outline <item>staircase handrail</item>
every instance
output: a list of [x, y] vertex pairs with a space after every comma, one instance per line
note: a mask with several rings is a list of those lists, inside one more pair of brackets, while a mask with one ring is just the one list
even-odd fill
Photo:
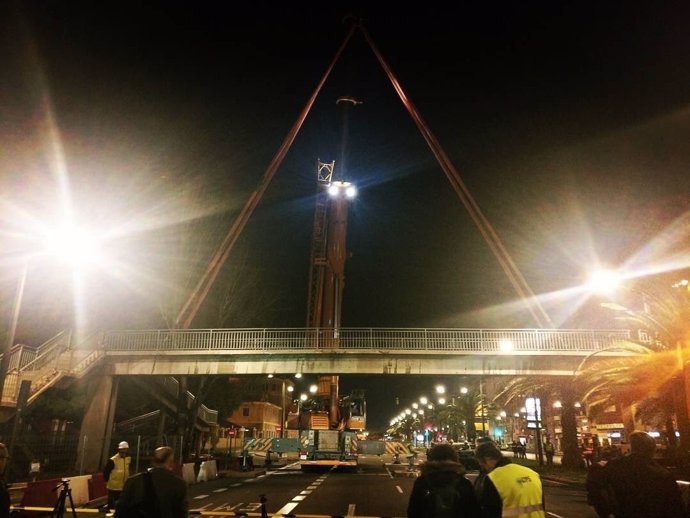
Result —
[[89, 354], [81, 360], [73, 367], [70, 369], [70, 373], [74, 375], [78, 375], [93, 363], [102, 357], [105, 353], [102, 347], [94, 350]]
[[[217, 424], [218, 420], [218, 411], [210, 409], [202, 403], [197, 412], [197, 417], [209, 424]], [[177, 398], [179, 393], [179, 382], [173, 376], [168, 376], [163, 381], [164, 389], [173, 397]], [[187, 390], [187, 399], [188, 403], [194, 402], [195, 398], [193, 393]]]
[[160, 414], [161, 410], [156, 410], [125, 420], [116, 424], [116, 425], [120, 430], [124, 427], [128, 427], [136, 424], [139, 422], [144, 421]]

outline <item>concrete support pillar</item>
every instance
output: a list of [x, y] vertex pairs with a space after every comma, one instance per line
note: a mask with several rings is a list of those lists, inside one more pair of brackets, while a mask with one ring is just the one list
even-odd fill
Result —
[[86, 409], [80, 432], [80, 436], [77, 466], [84, 474], [99, 472], [108, 458], [118, 390], [118, 381], [116, 377], [104, 375], [95, 377], [90, 384], [88, 392], [91, 396]]

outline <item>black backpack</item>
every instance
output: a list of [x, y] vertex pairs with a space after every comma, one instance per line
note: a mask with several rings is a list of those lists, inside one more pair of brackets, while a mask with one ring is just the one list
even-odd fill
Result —
[[441, 485], [431, 485], [426, 492], [426, 518], [456, 518], [460, 515], [461, 499], [462, 498], [457, 486], [457, 479], [455, 478], [447, 484]]

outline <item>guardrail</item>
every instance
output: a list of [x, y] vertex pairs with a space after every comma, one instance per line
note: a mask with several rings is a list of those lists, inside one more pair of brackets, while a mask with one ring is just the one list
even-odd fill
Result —
[[417, 351], [545, 353], [570, 352], [587, 354], [611, 347], [620, 342], [633, 340], [629, 330], [555, 330], [533, 329], [447, 329], [431, 328], [409, 329], [379, 328], [342, 328], [337, 330], [320, 328], [298, 328], [260, 329], [149, 330], [108, 331], [104, 333], [103, 344], [106, 352], [213, 351], [269, 352], [281, 350], [324, 350], [337, 349], [343, 351]]

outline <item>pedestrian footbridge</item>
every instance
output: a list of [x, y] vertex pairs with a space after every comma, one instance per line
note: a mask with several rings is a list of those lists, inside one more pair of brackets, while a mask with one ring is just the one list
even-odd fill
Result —
[[106, 375], [129, 376], [291, 374], [297, 372], [308, 374], [377, 374], [382, 375], [411, 374], [447, 375], [572, 375], [584, 357], [595, 355], [603, 357], [629, 355], [621, 346], [625, 342], [646, 340], [625, 330], [471, 329], [342, 328], [338, 329], [302, 328], [259, 329], [143, 330], [105, 331], [76, 342], [69, 333], [62, 333], [37, 349], [15, 347], [11, 352], [10, 367], [2, 397], [3, 405], [11, 405], [16, 400], [22, 379], [31, 381], [30, 400], [46, 388], [82, 376], [98, 366]]

